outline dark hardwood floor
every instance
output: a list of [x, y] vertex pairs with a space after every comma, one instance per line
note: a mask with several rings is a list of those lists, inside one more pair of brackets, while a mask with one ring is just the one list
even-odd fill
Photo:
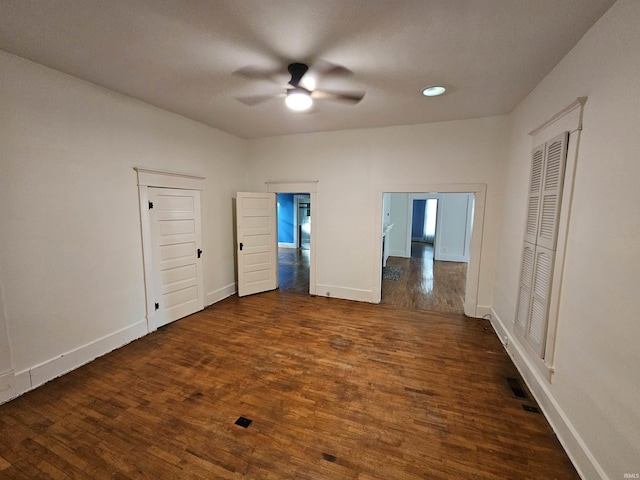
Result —
[[306, 249], [282, 248], [278, 248], [278, 263], [279, 289], [285, 292], [309, 294], [309, 272], [310, 250]]
[[403, 271], [397, 280], [388, 280], [383, 277], [382, 286], [382, 304], [427, 310], [444, 313], [463, 314], [467, 267], [466, 263], [438, 261], [433, 261], [433, 246], [418, 242], [412, 242], [411, 258], [389, 257], [387, 261], [387, 266], [399, 266]]
[[[294, 294], [278, 290], [245, 298], [231, 297], [121, 348], [0, 407], [0, 477], [4, 479], [74, 478], [81, 479], [469, 479], [577, 479], [577, 474], [543, 416], [521, 408], [532, 403], [513, 396], [506, 379], [519, 375], [486, 321], [454, 315]], [[253, 421], [247, 429], [234, 424], [241, 415]]]

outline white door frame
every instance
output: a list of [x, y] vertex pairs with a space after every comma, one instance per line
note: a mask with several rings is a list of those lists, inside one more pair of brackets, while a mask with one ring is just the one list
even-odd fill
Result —
[[137, 173], [142, 240], [145, 287], [147, 331], [151, 332], [156, 330], [154, 319], [155, 308], [154, 303], [154, 292], [151, 233], [149, 209], [149, 187], [185, 189], [202, 191], [204, 186], [204, 177], [135, 167], [134, 169]]
[[[318, 209], [317, 202], [317, 195], [318, 181], [298, 181], [290, 182], [287, 181], [283, 182], [266, 182], [268, 192], [273, 193], [309, 193], [311, 206], [311, 216], [312, 220], [318, 218], [317, 213]], [[309, 289], [309, 295], [317, 295], [316, 272], [316, 258], [317, 244], [316, 240], [317, 224], [317, 220], [312, 226], [311, 230], [310, 241], [311, 245], [310, 250]]]
[[[379, 220], [382, 216], [383, 193], [416, 193], [423, 192], [428, 193], [432, 192], [443, 193], [473, 193], [475, 197], [475, 204], [470, 253], [470, 257], [467, 270], [464, 310], [465, 315], [472, 317], [482, 316], [478, 309], [478, 295], [480, 268], [480, 261], [482, 244], [486, 191], [486, 184], [404, 184], [402, 185], [378, 185], [375, 190], [376, 200], [374, 204], [376, 224], [376, 231], [380, 230]], [[382, 273], [381, 269], [382, 247], [382, 235], [374, 250], [372, 286], [374, 295], [378, 295], [376, 303], [380, 303], [381, 299]]]

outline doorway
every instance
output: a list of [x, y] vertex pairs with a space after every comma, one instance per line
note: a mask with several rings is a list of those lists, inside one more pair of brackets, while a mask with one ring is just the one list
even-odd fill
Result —
[[[316, 246], [317, 228], [311, 228], [312, 219], [317, 218], [317, 181], [301, 181], [299, 182], [267, 182], [268, 192], [278, 194], [290, 194], [291, 204], [289, 213], [283, 201], [277, 208], [280, 223], [280, 217], [290, 220], [291, 235], [280, 237], [282, 229], [278, 228], [278, 260], [279, 290], [315, 295], [317, 290], [316, 279]], [[304, 225], [304, 231], [301, 231], [300, 225]], [[303, 210], [299, 217], [298, 210]]]
[[277, 193], [278, 233], [278, 267], [279, 289], [288, 292], [309, 294], [310, 255], [311, 251], [311, 197], [309, 193]]
[[[390, 254], [382, 275], [382, 303], [397, 306], [435, 311], [442, 313], [463, 314], [468, 256], [468, 246], [467, 241], [470, 237], [473, 195], [464, 193], [390, 193], [389, 198], [389, 221], [400, 228], [390, 230], [389, 241], [391, 245]], [[404, 251], [399, 247], [406, 243]]]
[[[486, 187], [483, 183], [462, 185], [416, 185], [379, 187], [380, 200], [378, 205], [383, 231], [379, 248], [376, 252], [376, 277], [374, 281], [379, 293], [378, 302], [386, 303], [390, 295], [404, 295], [404, 305], [413, 308], [421, 308], [460, 313], [470, 316], [478, 316], [477, 297]], [[413, 235], [411, 229], [413, 221], [413, 199], [427, 200], [431, 198], [437, 200], [435, 227], [432, 244], [418, 240], [431, 240], [426, 231], [426, 220], [420, 226], [425, 228]], [[461, 221], [454, 222], [449, 229], [442, 229], [442, 218], [447, 212], [447, 204], [465, 212]], [[438, 309], [433, 303], [433, 299], [419, 298], [421, 289], [433, 295], [440, 294], [437, 277], [442, 277], [444, 288], [450, 290], [449, 294], [439, 295], [438, 303], [443, 309]], [[390, 283], [399, 279], [407, 284], [405, 292], [390, 292], [386, 285], [383, 293], [383, 282]], [[384, 250], [388, 250], [387, 266], [396, 266], [396, 262], [405, 263], [395, 272], [386, 272], [380, 259]], [[404, 204], [391, 201], [391, 194], [403, 194]], [[451, 202], [442, 202], [443, 195], [456, 194], [446, 198]], [[425, 204], [419, 203], [428, 215]], [[390, 276], [397, 279], [388, 282]], [[394, 284], [395, 289], [399, 289], [399, 284]], [[451, 300], [451, 296], [456, 297], [456, 301]]]

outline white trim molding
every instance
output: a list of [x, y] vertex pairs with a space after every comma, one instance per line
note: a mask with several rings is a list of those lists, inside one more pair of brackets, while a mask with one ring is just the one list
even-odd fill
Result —
[[0, 374], [0, 404], [4, 403], [10, 400], [18, 395], [16, 387], [16, 378], [14, 370]]
[[558, 327], [564, 266], [572, 206], [574, 183], [579, 152], [579, 144], [582, 127], [584, 106], [588, 97], [579, 97], [528, 134], [532, 137], [532, 148], [541, 143], [566, 131], [570, 132], [568, 145], [561, 205], [559, 215], [555, 256], [555, 262], [549, 297], [549, 309], [547, 330], [544, 353], [544, 361], [538, 362], [539, 355], [531, 353], [544, 375], [548, 377], [548, 382], [552, 380], [557, 331]]
[[151, 332], [156, 330], [153, 288], [153, 270], [150, 219], [148, 206], [149, 202], [149, 187], [171, 188], [203, 191], [205, 177], [181, 173], [175, 173], [138, 167], [133, 167], [137, 174], [137, 178], [139, 198], [139, 210], [141, 227], [145, 286], [145, 296], [147, 331]]
[[221, 288], [206, 294], [205, 306], [209, 306], [233, 295], [236, 293], [237, 289], [236, 283], [235, 282]]
[[139, 167], [133, 167], [137, 173], [138, 183], [139, 186], [150, 186], [164, 188], [174, 188], [192, 190], [203, 190], [205, 177], [181, 173], [175, 173], [157, 170], [152, 170]]
[[270, 181], [266, 182], [267, 190], [270, 193], [317, 193], [318, 181]]
[[[265, 182], [267, 186], [267, 192], [272, 193], [309, 193], [311, 206], [311, 219], [317, 218], [318, 212], [317, 192], [318, 190], [318, 181], [271, 181]], [[316, 295], [320, 287], [316, 282], [316, 254], [318, 249], [317, 240], [317, 227], [313, 226], [311, 229], [310, 241], [309, 278], [309, 295]]]
[[548, 381], [552, 372], [552, 367], [548, 372], [549, 377], [543, 378], [540, 366], [532, 363], [533, 358], [524, 344], [509, 329], [505, 328], [504, 323], [493, 309], [491, 309], [491, 323], [504, 348], [512, 360], [533, 396], [579, 474], [581, 478], [586, 479], [600, 478], [604, 480], [609, 479], [605, 472], [554, 397]]
[[146, 321], [141, 320], [133, 324], [96, 340], [20, 372], [15, 375], [16, 395], [22, 394], [84, 365], [95, 359], [119, 348], [147, 334]]
[[318, 286], [318, 296], [331, 297], [362, 302], [373, 303], [379, 303], [377, 302], [372, 302], [373, 295], [371, 290], [358, 289], [333, 285], [319, 284]]

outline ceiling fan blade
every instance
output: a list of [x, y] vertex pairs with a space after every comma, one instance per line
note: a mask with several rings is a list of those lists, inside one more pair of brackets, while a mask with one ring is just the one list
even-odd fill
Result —
[[334, 91], [320, 90], [316, 90], [311, 93], [311, 97], [314, 99], [327, 100], [331, 100], [349, 103], [354, 104], [354, 105], [361, 101], [365, 96], [365, 92], [361, 91]]
[[252, 95], [253, 96], [236, 97], [237, 100], [249, 106], [253, 106], [267, 101], [272, 99], [285, 97], [287, 95], [283, 93], [270, 93], [272, 94]]
[[282, 87], [284, 86], [282, 77], [280, 71], [270, 71], [262, 69], [256, 66], [247, 66], [239, 69], [233, 72], [233, 74], [249, 79], [267, 80], [277, 85]]
[[353, 75], [352, 71], [345, 67], [328, 61], [323, 59], [315, 59], [310, 69], [320, 77], [347, 77]]

